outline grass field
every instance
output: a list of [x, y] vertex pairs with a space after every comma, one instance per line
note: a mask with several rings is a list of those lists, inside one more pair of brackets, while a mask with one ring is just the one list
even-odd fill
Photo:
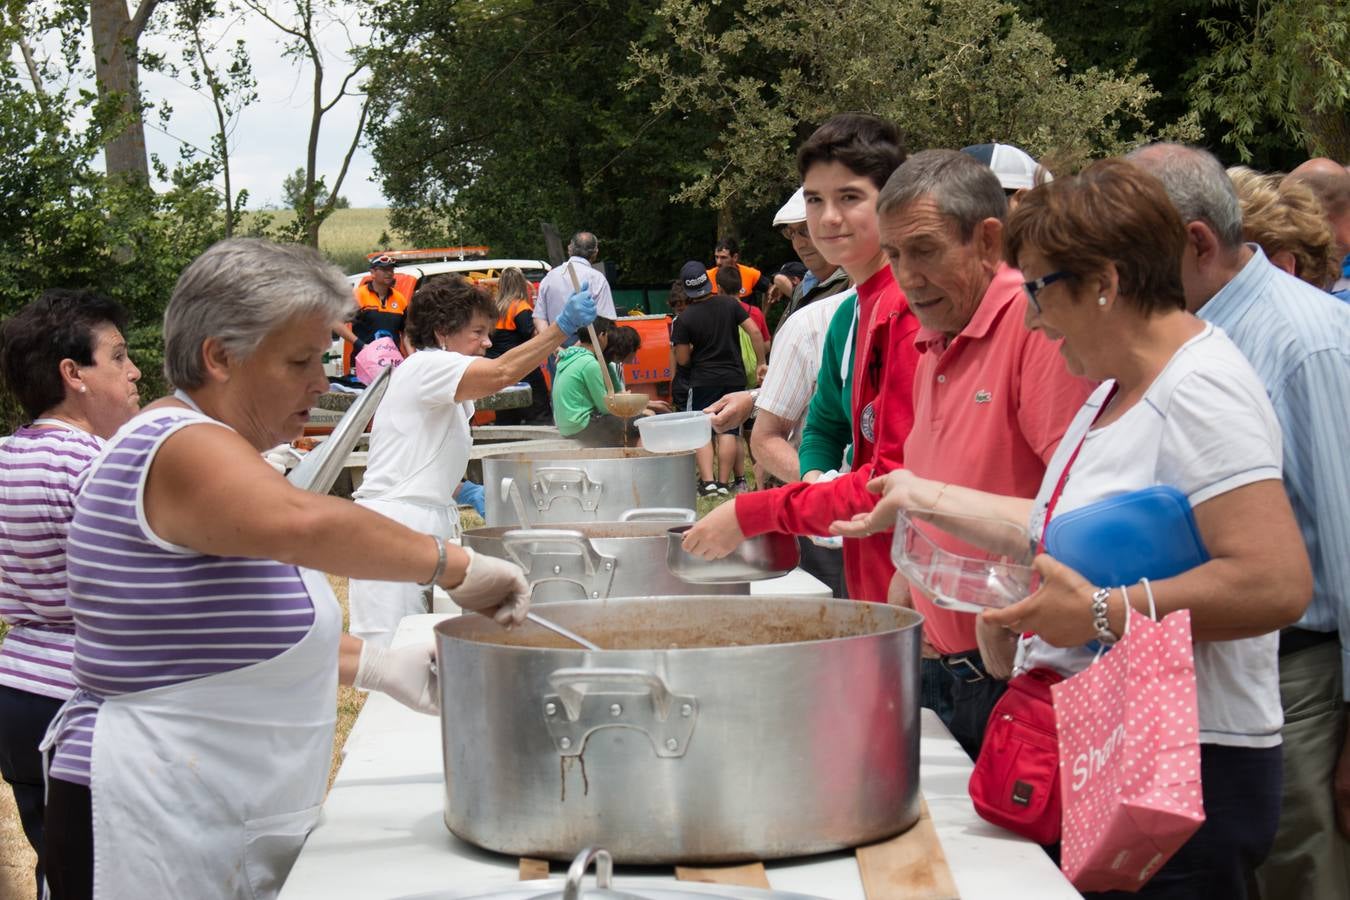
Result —
[[[388, 209], [380, 208], [338, 209], [322, 224], [320, 231], [320, 250], [348, 275], [366, 269], [366, 255], [377, 250], [394, 248], [399, 242], [388, 226]], [[294, 220], [294, 212], [290, 210], [252, 212], [245, 217], [244, 226], [245, 230], [259, 216], [270, 216], [274, 227], [282, 226]]]

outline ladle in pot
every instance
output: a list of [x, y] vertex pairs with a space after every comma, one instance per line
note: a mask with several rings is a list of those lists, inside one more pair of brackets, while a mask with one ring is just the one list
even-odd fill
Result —
[[533, 612], [528, 612], [526, 618], [530, 621], [591, 651], [598, 651], [602, 648], [585, 638], [550, 620], [542, 618]]
[[[524, 530], [532, 529], [520, 492], [513, 478], [508, 477], [501, 480], [500, 489], [503, 501], [509, 499], [512, 503], [519, 520], [519, 527]], [[541, 617], [530, 611], [526, 616], [528, 620], [569, 640], [589, 650], [601, 650], [599, 646], [564, 627]]]

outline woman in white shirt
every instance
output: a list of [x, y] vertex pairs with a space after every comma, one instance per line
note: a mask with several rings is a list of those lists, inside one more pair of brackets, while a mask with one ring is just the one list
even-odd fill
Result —
[[[1151, 583], [1159, 615], [1189, 608], [1195, 643], [1205, 824], [1139, 892], [1138, 897], [1244, 897], [1246, 876], [1268, 853], [1278, 822], [1281, 777], [1280, 732], [1282, 717], [1277, 674], [1278, 629], [1296, 622], [1312, 595], [1308, 558], [1281, 483], [1281, 432], [1260, 379], [1226, 335], [1185, 311], [1180, 274], [1188, 234], [1159, 182], [1124, 161], [1107, 160], [1031, 191], [1010, 218], [1004, 254], [1027, 278], [1027, 326], [1057, 341], [1071, 373], [1103, 381], [1068, 427], [1035, 501], [994, 495], [893, 471], [872, 486], [886, 495], [872, 514], [837, 526], [838, 533], [855, 534], [891, 527], [898, 508], [936, 508], [948, 513], [990, 516], [1027, 527], [1039, 539], [1049, 516], [1064, 512], [1137, 489], [1168, 483], [1186, 494], [1211, 560], [1180, 575]], [[1145, 590], [1092, 585], [1075, 571], [1043, 554], [1035, 559], [1042, 586], [1024, 601], [980, 615], [982, 647], [1010, 646], [1019, 634], [1017, 668], [1048, 666], [1067, 676], [1086, 668], [1093, 656], [1083, 645], [1123, 633], [1127, 603], [1147, 613]]]
[[[353, 497], [358, 503], [414, 529], [457, 540], [460, 522], [453, 493], [465, 474], [471, 443], [470, 423], [475, 401], [512, 385], [541, 364], [565, 340], [595, 317], [594, 302], [585, 285], [570, 297], [556, 322], [538, 331], [530, 340], [494, 359], [484, 357], [499, 313], [488, 294], [459, 275], [432, 278], [418, 288], [410, 304], [405, 338], [412, 352], [391, 376], [389, 388], [374, 417], [365, 479]], [[352, 579], [350, 583], [350, 632], [369, 642], [388, 644], [402, 617], [428, 611], [422, 590], [415, 584]]]

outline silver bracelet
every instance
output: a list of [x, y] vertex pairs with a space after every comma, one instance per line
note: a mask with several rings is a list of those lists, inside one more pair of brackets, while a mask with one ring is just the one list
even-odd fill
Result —
[[439, 579], [445, 570], [447, 563], [447, 552], [445, 546], [445, 541], [439, 537], [433, 535], [437, 545], [438, 557], [435, 569], [430, 579], [426, 582], [418, 583], [418, 586], [424, 589], [432, 588], [437, 584]]
[[1105, 644], [1114, 644], [1119, 638], [1110, 628], [1108, 613], [1108, 605], [1111, 589], [1107, 587], [1096, 589], [1092, 595], [1091, 607], [1094, 627], [1097, 633], [1098, 640]]

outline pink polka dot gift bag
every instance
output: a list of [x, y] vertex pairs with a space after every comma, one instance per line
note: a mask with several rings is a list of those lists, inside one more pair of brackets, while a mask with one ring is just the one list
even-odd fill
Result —
[[1085, 670], [1051, 687], [1058, 731], [1063, 818], [1061, 864], [1066, 875], [1079, 891], [1139, 890], [1205, 821], [1201, 792], [1197, 697], [1189, 610], [1179, 610], [1157, 622], [1131, 608], [1124, 636]]

